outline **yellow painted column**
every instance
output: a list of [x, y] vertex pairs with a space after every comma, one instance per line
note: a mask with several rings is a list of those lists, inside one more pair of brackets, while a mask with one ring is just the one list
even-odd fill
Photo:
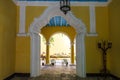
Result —
[[48, 41], [46, 44], [46, 64], [49, 64], [50, 55], [49, 54], [49, 45], [50, 45]]
[[74, 42], [72, 42], [71, 45], [71, 64], [74, 65], [74, 58], [75, 60], [74, 53]]

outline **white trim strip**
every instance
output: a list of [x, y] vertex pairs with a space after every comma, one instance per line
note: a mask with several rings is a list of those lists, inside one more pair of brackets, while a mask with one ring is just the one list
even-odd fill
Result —
[[19, 28], [19, 33], [25, 33], [25, 20], [26, 14], [25, 16], [26, 9], [27, 8], [23, 5], [20, 6], [20, 10], [19, 17], [20, 15], [19, 19], [20, 17]]
[[96, 20], [95, 7], [94, 6], [90, 6], [89, 8], [90, 16], [90, 33], [96, 33]]
[[87, 33], [86, 36], [92, 37], [97, 36], [99, 35], [96, 33]]
[[[50, 6], [58, 4], [60, 4], [56, 1], [52, 2], [48, 1], [21, 1], [13, 0], [14, 3], [19, 6], [25, 4], [23, 5], [30, 6]], [[78, 1], [74, 2], [71, 2], [71, 5], [74, 6], [88, 6], [92, 5], [97, 6], [106, 6], [113, 0], [108, 0], [108, 2], [76, 2]]]
[[17, 36], [20, 37], [26, 37], [30, 35], [29, 33], [18, 33]]

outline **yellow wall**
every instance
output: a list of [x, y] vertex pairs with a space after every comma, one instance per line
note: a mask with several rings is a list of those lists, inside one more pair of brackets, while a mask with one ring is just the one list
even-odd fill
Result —
[[[15, 72], [18, 73], [29, 73], [30, 71], [30, 38], [28, 37], [16, 37], [16, 59], [15, 64], [16, 62], [15, 68]], [[40, 16], [46, 8], [47, 7], [32, 7], [34, 6], [30, 7], [32, 6], [27, 6], [26, 9], [26, 34], [29, 30], [30, 23], [31, 24], [34, 20], [34, 18], [36, 18]], [[17, 17], [17, 29], [16, 30], [18, 34], [19, 28], [19, 17]], [[17, 7], [17, 15], [19, 15], [19, 8], [21, 7]]]
[[26, 8], [26, 32], [28, 32], [30, 25], [34, 20], [34, 19], [39, 17], [43, 14], [44, 10], [48, 7], [36, 7], [38, 6], [34, 7], [28, 6]]
[[[29, 73], [30, 71], [30, 37], [16, 37], [16, 57], [15, 64], [16, 62], [15, 67], [15, 72], [18, 73]], [[26, 34], [29, 30], [30, 23], [31, 24], [34, 20], [34, 18], [38, 17], [42, 14], [46, 7], [33, 7], [29, 6], [29, 8], [27, 5], [26, 10]], [[19, 17], [17, 17], [17, 29], [16, 30], [18, 34], [19, 28]], [[17, 15], [19, 15], [19, 8], [21, 7], [17, 7]]]
[[110, 56], [111, 68], [111, 73], [119, 77], [120, 77], [120, 61], [119, 63], [120, 59], [120, 34], [119, 36], [120, 32], [120, 0], [113, 0], [111, 4], [109, 6], [109, 19], [110, 33], [110, 37], [112, 41], [113, 45], [112, 50], [112, 52]]
[[16, 38], [15, 40], [16, 34], [16, 7], [14, 3], [13, 4], [12, 0], [0, 0], [0, 80], [2, 80], [7, 77], [13, 74], [15, 70], [14, 71], [15, 61], [15, 44], [16, 40], [15, 42]]
[[15, 72], [18, 73], [29, 73], [30, 69], [30, 37], [16, 37], [16, 56], [15, 63], [16, 61], [15, 68]]
[[90, 18], [89, 13], [89, 7], [85, 6], [87, 7], [84, 6], [83, 8], [82, 6], [80, 7], [74, 6], [76, 7], [72, 7], [72, 11], [71, 9], [72, 12], [75, 16], [76, 17], [82, 20], [86, 26], [87, 30], [88, 33], [90, 30], [90, 24], [89, 19], [90, 21], [89, 16]]
[[[97, 37], [92, 37], [86, 36], [85, 42], [86, 48], [86, 61], [87, 69], [87, 73], [98, 73], [102, 67], [102, 56], [101, 52], [97, 47], [97, 41], [103, 39], [108, 40], [109, 38], [109, 34], [108, 17], [108, 7], [96, 7], [96, 28], [98, 35]], [[29, 67], [30, 58], [29, 60], [30, 54], [30, 44], [29, 40], [31, 40], [27, 37], [17, 37], [16, 46], [16, 72], [29, 72], [30, 66]], [[47, 7], [30, 7], [30, 6], [26, 8], [26, 32], [28, 32], [30, 24], [34, 21], [34, 18], [36, 18], [40, 16], [46, 8]], [[89, 7], [72, 7], [72, 11], [75, 16], [80, 19], [85, 23], [87, 30], [88, 33], [90, 28], [89, 15]], [[106, 63], [108, 64], [108, 69], [109, 67], [110, 63]], [[22, 61], [18, 60], [22, 58], [23, 59]], [[20, 44], [24, 43], [23, 46]], [[109, 56], [108, 59], [109, 61]], [[23, 62], [25, 63], [22, 63]]]
[[[0, 5], [0, 48], [0, 80], [2, 80], [8, 76], [16, 72], [21, 73], [29, 73], [30, 71], [30, 37], [16, 37], [16, 31], [17, 31], [18, 34], [19, 22], [19, 13], [19, 7], [16, 7], [14, 3], [11, 0], [7, 0], [7, 3], [5, 0], [1, 0]], [[96, 7], [96, 28], [98, 35], [97, 37], [92, 37], [86, 36], [85, 42], [86, 50], [86, 57], [87, 73], [98, 73], [99, 71], [102, 67], [102, 59], [101, 52], [97, 47], [97, 41], [102, 39], [109, 40], [109, 38], [112, 40], [113, 44], [112, 50], [108, 51], [108, 61], [107, 65], [110, 70], [111, 73], [119, 77], [120, 77], [120, 66], [119, 62], [120, 60], [119, 56], [120, 56], [119, 52], [120, 40], [119, 36], [120, 24], [119, 25], [120, 18], [119, 13], [120, 15], [120, 0], [115, 0], [108, 6], [110, 7]], [[33, 7], [28, 6], [30, 7], [26, 7], [26, 32], [28, 32], [30, 24], [34, 21], [34, 18], [39, 17], [47, 7]], [[89, 15], [89, 7], [72, 7], [72, 11], [75, 16], [80, 19], [85, 23], [87, 30], [88, 33], [90, 28]], [[17, 25], [17, 29], [16, 29], [16, 25]], [[16, 50], [16, 54], [15, 53]]]
[[[106, 7], [96, 7], [96, 31], [98, 34], [98, 36], [94, 37], [86, 37], [86, 61], [87, 65], [86, 63], [87, 67], [86, 65], [87, 69], [87, 73], [99, 73], [99, 72], [102, 68], [102, 54], [101, 49], [100, 51], [97, 47], [97, 41], [100, 40], [104, 40], [102, 39], [107, 40], [109, 39], [109, 34], [108, 19], [108, 8]], [[107, 62], [107, 66], [109, 69], [109, 65]]]

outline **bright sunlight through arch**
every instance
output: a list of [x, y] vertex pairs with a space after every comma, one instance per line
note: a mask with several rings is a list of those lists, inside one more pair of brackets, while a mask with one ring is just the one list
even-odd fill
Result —
[[69, 55], [70, 53], [70, 40], [65, 34], [61, 33], [56, 33], [58, 34], [54, 34], [51, 38], [53, 38], [54, 42], [53, 43], [49, 43], [51, 44], [50, 47], [50, 53], [51, 55], [58, 54], [58, 55], [62, 54]]

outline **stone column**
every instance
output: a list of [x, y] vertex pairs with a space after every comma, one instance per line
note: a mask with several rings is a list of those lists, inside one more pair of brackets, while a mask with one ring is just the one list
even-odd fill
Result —
[[47, 42], [46, 43], [46, 64], [49, 64], [50, 55], [49, 54], [49, 45], [50, 45], [49, 41]]
[[40, 35], [36, 33], [30, 33], [31, 41], [31, 59], [30, 57], [31, 63], [30, 64], [31, 66], [30, 71], [30, 75], [31, 77], [35, 77], [40, 76]]
[[85, 34], [83, 33], [77, 33], [76, 38], [76, 74], [80, 77], [86, 77], [86, 64], [85, 51], [85, 47], [84, 40]]
[[74, 42], [71, 42], [71, 65], [74, 65], [74, 58], [75, 60], [74, 53]]

